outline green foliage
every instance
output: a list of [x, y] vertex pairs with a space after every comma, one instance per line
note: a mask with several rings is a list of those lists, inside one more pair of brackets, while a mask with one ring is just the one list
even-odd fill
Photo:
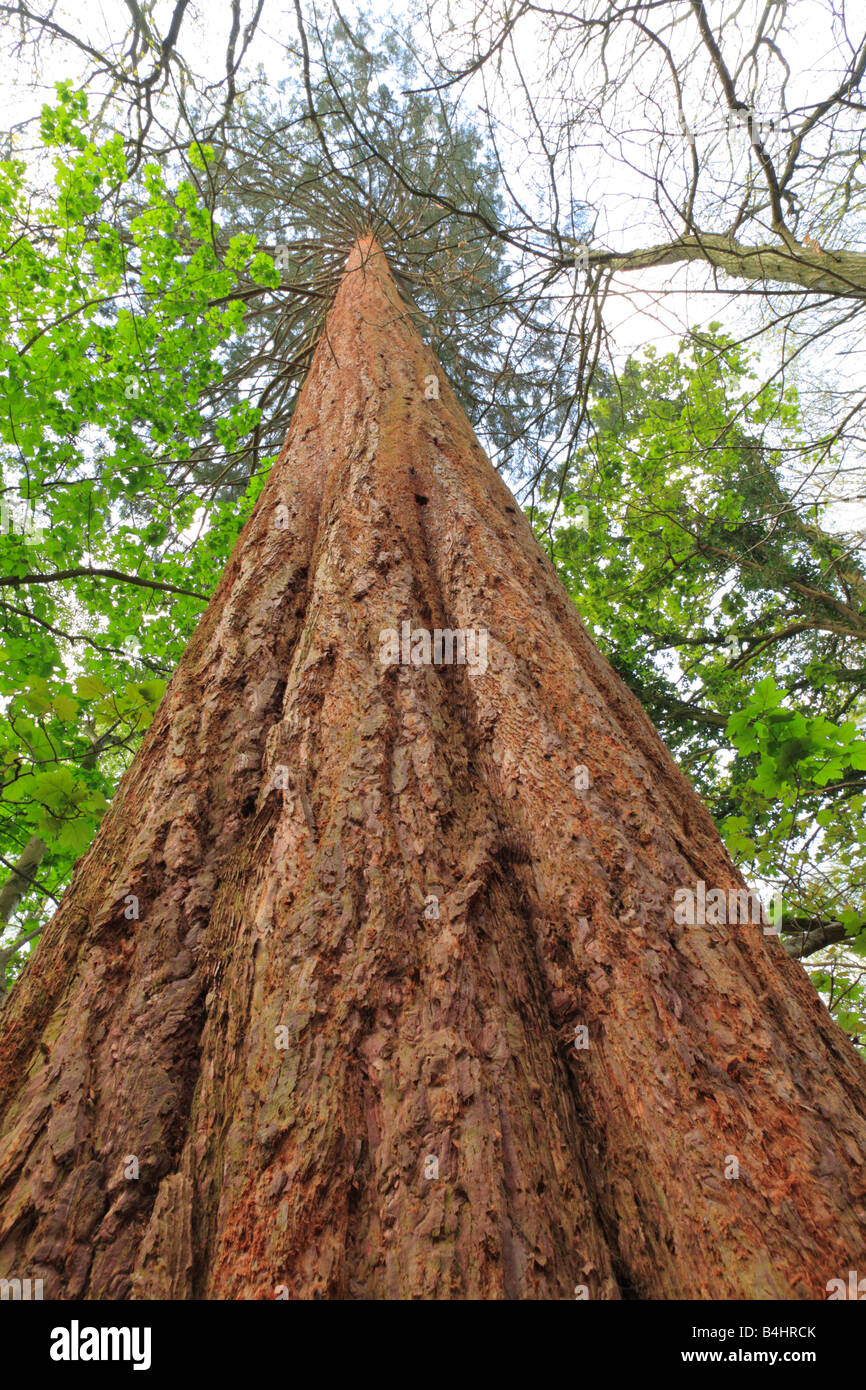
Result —
[[[678, 353], [629, 361], [618, 384], [602, 384], [592, 405], [592, 432], [563, 475], [548, 475], [535, 525], [602, 649], [637, 695], [708, 803], [742, 871], [784, 898], [787, 928], [797, 921], [843, 922], [850, 938], [816, 956], [816, 980], [831, 967], [845, 976], [845, 1007], [856, 1020], [853, 1032], [866, 1034], [866, 1014], [856, 953], [863, 953], [866, 763], [863, 643], [866, 638], [866, 581], [847, 538], [825, 528], [821, 507], [803, 502], [801, 481], [815, 464], [800, 446], [799, 396], [791, 385], [752, 389], [753, 375], [743, 350], [712, 327], [683, 341]], [[562, 509], [555, 521], [553, 504], [561, 493]]]
[[[56, 106], [43, 111], [41, 129], [46, 148], [56, 149], [53, 189], [36, 203], [27, 190], [27, 172], [21, 160], [0, 161], [0, 467], [4, 504], [0, 557], [0, 854], [8, 870], [33, 834], [48, 845], [36, 888], [22, 902], [18, 922], [37, 920], [94, 834], [120, 773], [152, 719], [170, 674], [203, 608], [197, 593], [208, 594], [262, 484], [254, 479], [241, 502], [215, 504], [203, 529], [200, 496], [190, 484], [189, 455], [209, 425], [210, 392], [222, 375], [221, 352], [244, 329], [243, 303], [232, 295], [245, 272], [272, 283], [273, 261], [256, 254], [254, 236], [235, 236], [223, 261], [214, 247], [216, 229], [194, 186], [181, 180], [175, 188], [155, 164], [146, 165], [133, 186], [119, 135], [97, 143], [88, 137], [86, 99], [61, 83]], [[254, 428], [261, 415], [248, 401], [236, 400], [219, 423], [219, 436], [227, 451]], [[138, 214], [128, 220], [105, 213], [133, 196]], [[47, 584], [39, 578], [73, 570], [81, 573]], [[99, 578], [100, 569], [126, 578]]]
[[[496, 342], [507, 275], [502, 243], [469, 217], [464, 231], [442, 212], [445, 199], [494, 213], [498, 171], [441, 96], [393, 94], [388, 83], [408, 86], [409, 62], [393, 37], [364, 49], [365, 24], [351, 42], [338, 25], [329, 71], [311, 72], [314, 105], [328, 133], [328, 157], [307, 115], [307, 90], [300, 71], [284, 85], [239, 91], [230, 116], [204, 141], [188, 134], [159, 159], [139, 158], [119, 134], [95, 135], [85, 96], [64, 82], [39, 122], [43, 147], [53, 162], [53, 185], [37, 195], [35, 172], [18, 159], [0, 163], [0, 482], [6, 505], [0, 549], [0, 857], [7, 874], [34, 835], [48, 846], [34, 886], [21, 903], [6, 938], [44, 920], [99, 823], [120, 776], [136, 749], [282, 442], [325, 308], [356, 232], [374, 225], [445, 362], [477, 419], [487, 398], [486, 426], [505, 444], [520, 432], [521, 378], [497, 387]], [[481, 330], [467, 353], [464, 316], [471, 312]], [[396, 173], [395, 159], [419, 187], [410, 194]], [[289, 259], [274, 260], [275, 236], [290, 247]], [[207, 121], [207, 93], [189, 96]]]

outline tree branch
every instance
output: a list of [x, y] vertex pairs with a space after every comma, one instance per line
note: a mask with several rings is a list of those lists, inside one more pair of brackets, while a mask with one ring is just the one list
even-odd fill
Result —
[[19, 585], [31, 583], [50, 583], [72, 578], [105, 577], [136, 586], [192, 597], [204, 603], [209, 601], [208, 597], [198, 592], [164, 582], [126, 574], [112, 569], [92, 568], [83, 566], [48, 574], [33, 573], [22, 576], [0, 576], [0, 585]]

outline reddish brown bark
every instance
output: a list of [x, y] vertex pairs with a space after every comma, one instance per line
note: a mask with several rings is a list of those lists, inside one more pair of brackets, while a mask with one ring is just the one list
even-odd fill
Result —
[[[635, 701], [597, 652], [511, 494], [488, 462], [373, 245], [355, 248], [277, 464], [102, 828], [0, 1019], [0, 1275], [43, 1276], [47, 1297], [168, 1298], [387, 1297], [571, 1298], [582, 1284], [592, 1297], [825, 1297], [826, 1281], [866, 1265], [866, 1070], [794, 961], [757, 926], [676, 927], [672, 909], [676, 887], [741, 885], [707, 813]], [[380, 630], [487, 629], [488, 667], [381, 664]], [[573, 768], [584, 764], [592, 784], [577, 793]], [[129, 894], [139, 898], [140, 920], [124, 916]], [[424, 915], [430, 894], [439, 898], [439, 918]]]

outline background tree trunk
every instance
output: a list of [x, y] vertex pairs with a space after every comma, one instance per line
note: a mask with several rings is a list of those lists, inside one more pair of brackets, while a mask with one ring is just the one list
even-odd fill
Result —
[[[32, 886], [47, 848], [39, 836], [32, 835], [15, 863], [9, 877], [0, 889], [0, 934], [9, 923], [21, 900]], [[22, 929], [10, 943], [0, 946], [0, 1010], [7, 1000], [6, 970], [9, 963], [28, 941], [40, 933], [41, 925], [32, 930]]]
[[[672, 895], [679, 886], [741, 887], [710, 818], [633, 698], [599, 655], [512, 496], [483, 453], [373, 243], [354, 249], [281, 454], [133, 765], [0, 1020], [0, 1274], [43, 1276], [47, 1296], [71, 1298], [309, 1297], [571, 1298], [579, 1285], [592, 1297], [825, 1297], [825, 1282], [866, 1262], [866, 1069], [796, 963], [758, 926], [676, 927]], [[411, 627], [488, 630], [488, 667], [381, 664], [380, 631]], [[588, 768], [589, 789], [575, 791], [577, 765]]]
[[0, 924], [8, 924], [21, 899], [31, 886], [46, 850], [46, 844], [36, 835], [30, 837], [12, 871], [9, 877], [0, 889]]

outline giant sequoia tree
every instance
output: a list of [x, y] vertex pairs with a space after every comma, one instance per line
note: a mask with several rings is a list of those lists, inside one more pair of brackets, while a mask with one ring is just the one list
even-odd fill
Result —
[[[599, 655], [513, 497], [484, 455], [374, 241], [353, 247], [279, 458], [101, 829], [0, 1017], [0, 1275], [44, 1277], [47, 1295], [64, 1298], [499, 1297], [825, 1297], [826, 1284], [866, 1259], [866, 1069], [801, 970], [757, 921], [681, 926], [673, 907], [677, 889], [743, 889], [708, 815], [635, 700]], [[449, 662], [435, 631], [466, 635], [468, 660]]]

